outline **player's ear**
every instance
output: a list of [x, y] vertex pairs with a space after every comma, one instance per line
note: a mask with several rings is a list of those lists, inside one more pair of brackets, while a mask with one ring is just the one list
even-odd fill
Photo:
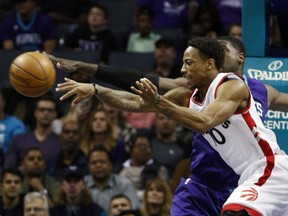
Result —
[[245, 60], [245, 54], [242, 52], [241, 52], [238, 57], [238, 61], [239, 65], [243, 65]]
[[207, 63], [207, 67], [209, 71], [210, 70], [214, 68], [215, 66], [214, 67], [215, 63], [214, 59], [208, 59]]

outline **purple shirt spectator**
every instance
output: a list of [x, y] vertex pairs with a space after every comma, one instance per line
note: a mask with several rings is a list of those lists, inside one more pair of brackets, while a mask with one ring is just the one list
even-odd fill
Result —
[[6, 17], [2, 24], [1, 39], [2, 43], [6, 40], [12, 40], [14, 43], [14, 49], [21, 50], [42, 50], [44, 41], [58, 38], [57, 37], [57, 30], [56, 26], [50, 17], [42, 12], [38, 11], [35, 11], [32, 18], [29, 23], [24, 23], [20, 18], [20, 13], [14, 12]]
[[40, 149], [43, 153], [45, 161], [46, 167], [46, 173], [50, 174], [51, 170], [51, 165], [56, 156], [59, 154], [60, 150], [60, 144], [58, 135], [53, 132], [50, 133], [43, 141], [39, 142], [36, 137], [34, 130], [33, 132], [29, 132], [24, 134], [18, 135], [13, 138], [11, 143], [7, 154], [5, 158], [4, 167], [7, 168], [13, 167], [17, 167], [21, 164], [23, 157], [24, 154], [26, 150], [32, 147], [36, 147]]

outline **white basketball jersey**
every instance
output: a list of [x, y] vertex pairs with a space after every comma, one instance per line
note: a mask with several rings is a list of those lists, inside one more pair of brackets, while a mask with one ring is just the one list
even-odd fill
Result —
[[[245, 179], [252, 170], [248, 171], [247, 175], [243, 178], [243, 172], [251, 167], [260, 160], [266, 157], [267, 162], [266, 167], [263, 171], [263, 176], [261, 176], [256, 184], [264, 184], [270, 174], [271, 168], [273, 169], [274, 163], [274, 154], [280, 151], [280, 149], [276, 141], [275, 135], [272, 131], [265, 128], [256, 110], [253, 98], [250, 93], [248, 106], [242, 111], [238, 113], [234, 113], [228, 120], [206, 132], [202, 135], [216, 151], [220, 154], [223, 159], [237, 174], [242, 175], [240, 181], [245, 181]], [[197, 110], [201, 112], [210, 104], [215, 100], [218, 87], [224, 82], [230, 79], [243, 80], [235, 74], [229, 73], [219, 73], [210, 85], [204, 100], [200, 103], [195, 100], [195, 95], [198, 91], [197, 89], [194, 91], [190, 99], [189, 108]]]

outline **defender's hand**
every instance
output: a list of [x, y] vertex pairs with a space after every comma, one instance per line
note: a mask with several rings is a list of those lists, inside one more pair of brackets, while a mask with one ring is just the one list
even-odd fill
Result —
[[45, 52], [43, 52], [41, 53], [48, 57], [57, 68], [65, 71], [70, 73], [75, 72], [77, 71], [77, 67], [79, 63], [80, 62], [76, 61], [60, 58], [54, 56]]

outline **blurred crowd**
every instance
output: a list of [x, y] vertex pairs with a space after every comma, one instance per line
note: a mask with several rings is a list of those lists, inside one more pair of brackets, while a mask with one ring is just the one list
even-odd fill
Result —
[[[153, 113], [128, 113], [117, 110], [99, 101], [95, 98], [83, 101], [74, 107], [70, 107], [70, 102], [61, 102], [56, 99], [54, 93], [50, 92], [38, 98], [27, 98], [20, 95], [10, 88], [1, 88], [0, 96], [0, 215], [103, 215], [116, 216], [121, 215], [168, 216], [172, 197], [181, 177], [189, 177], [189, 157], [192, 147], [193, 133], [179, 125], [165, 115]], [[242, 1], [208, 0], [60, 0], [0, 0], [0, 29], [1, 49], [29, 51], [39, 50], [49, 53], [59, 50], [67, 52], [88, 52], [92, 55], [99, 54], [99, 64], [109, 64], [110, 52], [117, 51], [129, 53], [150, 53], [154, 59], [154, 66], [148, 72], [164, 77], [174, 78], [180, 76], [181, 56], [189, 38], [206, 36], [213, 38], [224, 35], [230, 35], [241, 40], [242, 34], [241, 19]], [[272, 15], [270, 44], [282, 46], [281, 35], [277, 26], [277, 20]], [[70, 74], [70, 78], [83, 82], [91, 82], [90, 78], [76, 72]]]

